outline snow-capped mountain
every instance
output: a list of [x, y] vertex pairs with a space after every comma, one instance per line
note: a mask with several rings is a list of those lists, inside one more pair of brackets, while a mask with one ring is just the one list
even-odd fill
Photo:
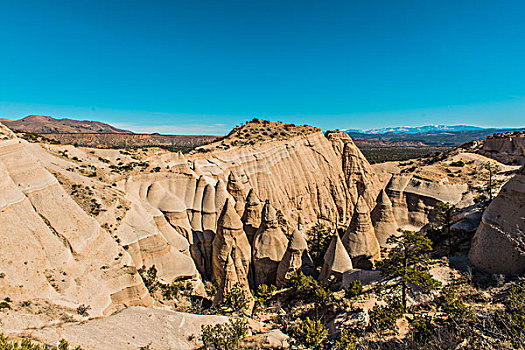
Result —
[[409, 127], [411, 126], [389, 127], [377, 129], [366, 129], [362, 130], [348, 129], [342, 131], [353, 132], [360, 132], [360, 133], [373, 135], [374, 134], [397, 133], [403, 133], [410, 134], [423, 133], [437, 131], [447, 131], [454, 132], [458, 131], [475, 130], [483, 130], [484, 128], [474, 126], [464, 125], [426, 125], [428, 126]]

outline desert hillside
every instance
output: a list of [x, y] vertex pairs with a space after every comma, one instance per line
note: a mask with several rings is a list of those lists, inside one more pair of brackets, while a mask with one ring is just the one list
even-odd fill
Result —
[[[520, 156], [519, 147], [483, 145], [466, 145], [443, 153], [407, 161], [370, 164], [348, 134], [338, 131], [323, 132], [318, 128], [255, 119], [232, 130], [228, 135], [184, 154], [139, 143], [140, 135], [121, 135], [138, 144], [104, 148], [58, 143], [49, 135], [29, 137], [0, 124], [0, 238], [0, 292], [6, 298], [0, 309], [0, 327], [4, 336], [27, 337], [42, 344], [53, 344], [63, 338], [86, 349], [128, 349], [147, 346], [154, 349], [193, 349], [210, 343], [203, 330], [228, 320], [243, 319], [252, 335], [241, 334], [243, 348], [280, 348], [293, 346], [333, 348], [346, 329], [352, 329], [353, 338], [345, 340], [366, 348], [414, 344], [413, 331], [414, 314], [400, 313], [386, 329], [374, 325], [380, 312], [386, 312], [390, 301], [377, 291], [395, 281], [387, 278], [382, 264], [395, 256], [396, 244], [388, 238], [403, 239], [402, 229], [419, 232], [432, 241], [428, 257], [433, 261], [427, 275], [441, 286], [455, 286], [465, 297], [466, 306], [488, 319], [489, 304], [496, 300], [498, 311], [506, 308], [497, 297], [509, 292], [524, 271], [522, 168], [518, 165], [500, 163], [502, 154]], [[436, 303], [446, 294], [422, 287], [408, 297], [408, 306], [434, 314], [440, 332], [444, 331], [448, 312]], [[300, 330], [312, 319], [321, 330], [319, 344], [308, 340], [310, 330]], [[448, 222], [436, 220], [435, 212], [444, 205], [454, 208]], [[497, 278], [491, 274], [506, 275], [496, 289], [481, 287], [481, 280]], [[461, 333], [453, 333], [447, 344], [460, 344]], [[492, 347], [500, 341], [493, 335], [483, 340]], [[490, 158], [482, 154], [483, 147], [491, 147]], [[471, 284], [465, 283], [465, 271], [470, 271]], [[510, 336], [501, 339], [503, 345], [513, 343]], [[477, 293], [486, 293], [475, 303]], [[478, 339], [479, 327], [471, 338]], [[491, 187], [485, 188], [490, 174]]]

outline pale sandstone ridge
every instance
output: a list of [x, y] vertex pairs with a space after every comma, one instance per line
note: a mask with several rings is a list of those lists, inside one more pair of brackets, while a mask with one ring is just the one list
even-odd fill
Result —
[[[357, 182], [350, 181], [350, 192], [342, 168], [341, 154], [337, 154], [332, 144], [319, 129], [308, 127], [290, 126], [287, 131], [282, 123], [249, 123], [237, 129], [236, 134], [248, 135], [245, 139], [235, 138], [228, 138], [203, 147], [210, 152], [193, 153], [189, 157], [193, 164], [193, 170], [210, 178], [223, 180], [233, 173], [236, 179], [245, 188], [244, 199], [246, 200], [246, 190], [252, 188], [261, 200], [269, 199], [275, 207], [280, 208], [293, 230], [298, 216], [302, 216], [305, 224], [310, 225], [322, 219], [327, 224], [339, 221], [342, 225], [349, 221], [357, 197], [353, 198], [350, 193], [357, 193]], [[249, 137], [266, 132], [267, 128], [288, 132], [288, 136], [257, 140]], [[369, 182], [367, 172], [359, 176], [365, 184]], [[362, 154], [358, 154], [359, 161], [368, 164]], [[234, 191], [236, 199], [243, 196]], [[374, 201], [379, 189], [373, 195]], [[230, 184], [230, 191], [234, 187]], [[224, 141], [226, 146], [221, 146]], [[248, 141], [254, 141], [253, 145]]]
[[388, 246], [386, 242], [389, 237], [393, 235], [395, 236], [400, 234], [398, 231], [398, 226], [393, 213], [392, 203], [386, 194], [385, 190], [381, 190], [381, 191], [377, 199], [377, 203], [375, 207], [371, 213], [371, 219], [373, 224], [375, 235], [381, 248]]
[[6, 276], [0, 280], [0, 292], [16, 301], [39, 299], [47, 300], [52, 304], [62, 304], [73, 308], [81, 304], [90, 305], [90, 314], [94, 316], [107, 315], [126, 306], [137, 305], [153, 306], [153, 301], [146, 290], [129, 254], [124, 250], [90, 217], [72, 200], [55, 178], [27, 150], [27, 143], [16, 138], [0, 141], [0, 227], [2, 242], [0, 246], [0, 270]]
[[278, 266], [282, 259], [286, 251], [288, 244], [288, 240], [282, 230], [278, 222], [275, 208], [267, 200], [263, 209], [262, 219], [262, 223], [254, 238], [253, 249], [254, 281], [256, 286], [262, 284], [275, 284], [276, 280]]
[[487, 139], [481, 142], [481, 146], [477, 152], [481, 154], [494, 159], [504, 164], [521, 165], [525, 165], [525, 132], [516, 132], [512, 133], [496, 134], [487, 137]]
[[342, 277], [344, 273], [348, 271], [353, 269], [352, 261], [349, 255], [338, 234], [336, 233], [333, 237], [324, 257], [324, 261], [322, 269], [318, 279], [321, 281], [328, 281], [331, 277], [338, 281], [342, 281]]
[[417, 230], [428, 223], [428, 215], [438, 202], [447, 202], [453, 204], [457, 204], [464, 200], [469, 194], [468, 184], [464, 183], [449, 183], [447, 179], [431, 180], [416, 175], [394, 174], [391, 178], [386, 188], [386, 192], [392, 203], [395, 220], [400, 228]]
[[482, 218], [482, 223], [478, 228], [474, 237], [469, 255], [471, 262], [478, 267], [490, 272], [514, 275], [525, 272], [525, 167], [507, 183], [485, 211]]
[[355, 205], [358, 197], [362, 196], [369, 207], [375, 206], [375, 200], [381, 188], [380, 183], [373, 171], [369, 163], [360, 150], [355, 144], [348, 134], [337, 130], [326, 131], [326, 137], [330, 140], [339, 159], [339, 163], [345, 177], [345, 181], [352, 201], [352, 205], [350, 209]]
[[285, 254], [278, 266], [276, 281], [276, 285], [279, 287], [285, 286], [295, 272], [300, 271], [308, 275], [312, 274], [314, 270], [314, 265], [307, 249], [307, 243], [302, 233], [296, 229], [292, 234]]
[[163, 350], [187, 350], [199, 348], [202, 344], [199, 338], [202, 326], [228, 322], [228, 318], [224, 316], [210, 315], [198, 315], [187, 313], [141, 307], [130, 307], [108, 317], [94, 319], [81, 323], [69, 323], [25, 331], [24, 335], [42, 341], [47, 344], [57, 344], [63, 337], [71, 344], [81, 344], [84, 350], [106, 350], [147, 348]]
[[371, 269], [374, 261], [380, 258], [380, 249], [378, 241], [375, 234], [374, 228], [371, 221], [369, 208], [366, 203], [365, 199], [361, 196], [358, 200], [355, 211], [349, 226], [342, 240], [343, 244], [352, 260], [353, 267], [367, 269]]

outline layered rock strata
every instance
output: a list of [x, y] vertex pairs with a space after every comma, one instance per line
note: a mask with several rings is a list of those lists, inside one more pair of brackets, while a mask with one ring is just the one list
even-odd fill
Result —
[[153, 306], [153, 301], [146, 290], [129, 254], [124, 250], [90, 217], [69, 197], [55, 177], [44, 168], [40, 162], [27, 151], [27, 143], [16, 138], [0, 140], [0, 228], [2, 244], [0, 244], [0, 270], [3, 276], [0, 280], [0, 289], [3, 295], [9, 296], [13, 300], [23, 300], [44, 299], [50, 302], [75, 307], [81, 304], [90, 305], [90, 315], [96, 316], [108, 315], [124, 307], [134, 305]]

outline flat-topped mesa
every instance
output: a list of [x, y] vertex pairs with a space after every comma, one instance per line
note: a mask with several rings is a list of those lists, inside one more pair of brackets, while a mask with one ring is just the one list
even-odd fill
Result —
[[246, 307], [244, 311], [247, 315], [250, 315], [253, 309], [254, 301], [252, 294], [251, 294], [247, 277], [247, 270], [245, 269], [241, 259], [235, 247], [227, 257], [227, 260], [224, 266], [224, 276], [221, 280], [221, 283], [214, 298], [213, 303], [214, 306], [218, 305], [223, 301], [225, 296], [233, 290], [239, 287], [246, 297], [247, 303]]
[[244, 211], [243, 215], [242, 220], [244, 224], [244, 230], [249, 240], [250, 244], [253, 244], [254, 237], [261, 224], [261, 215], [263, 205], [255, 193], [253, 189], [250, 189], [247, 197]]
[[307, 275], [313, 274], [314, 268], [313, 262], [307, 250], [307, 243], [302, 233], [298, 230], [294, 230], [290, 239], [287, 249], [283, 258], [279, 264], [277, 270], [276, 285], [279, 287], [285, 286], [296, 271], [301, 271]]
[[324, 262], [318, 279], [323, 282], [327, 282], [332, 278], [339, 282], [341, 282], [344, 273], [354, 268], [353, 267], [352, 261], [349, 255], [338, 234], [336, 233], [333, 237], [327, 250], [324, 257]]
[[373, 225], [376, 237], [381, 248], [387, 246], [386, 240], [392, 235], [396, 236], [401, 234], [398, 231], [398, 226], [393, 213], [392, 203], [388, 197], [388, 196], [383, 188], [377, 198], [377, 203], [375, 207], [371, 213], [371, 218]]
[[286, 251], [288, 244], [288, 240], [282, 230], [278, 223], [276, 211], [274, 207], [267, 200], [263, 209], [262, 223], [254, 238], [253, 249], [254, 280], [255, 286], [262, 284], [275, 284], [277, 271], [279, 265]]
[[232, 205], [230, 200], [227, 200], [219, 218], [217, 225], [217, 232], [213, 240], [212, 247], [212, 275], [214, 280], [223, 280], [224, 276], [224, 267], [231, 252], [235, 249], [245, 270], [249, 272], [249, 267], [251, 259], [251, 247], [243, 230], [243, 225], [239, 216]]
[[361, 195], [357, 202], [353, 217], [347, 230], [343, 237], [342, 241], [351, 258], [354, 267], [364, 269], [371, 269], [374, 261], [380, 258], [380, 249], [378, 241], [375, 234], [374, 228], [371, 221], [369, 209], [363, 197]]
[[470, 261], [477, 267], [492, 273], [511, 275], [517, 275], [525, 273], [525, 166], [520, 171], [504, 185], [502, 189], [483, 214], [482, 220], [473, 238], [469, 254]]

